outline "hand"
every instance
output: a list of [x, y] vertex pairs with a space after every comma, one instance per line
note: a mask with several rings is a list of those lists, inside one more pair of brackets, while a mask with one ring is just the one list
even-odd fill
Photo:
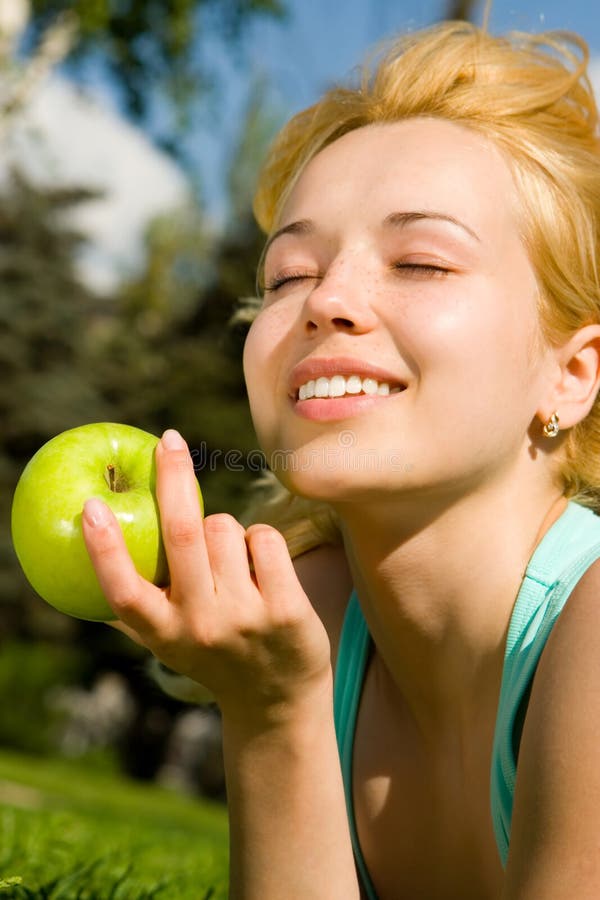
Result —
[[214, 694], [224, 714], [267, 721], [331, 682], [330, 649], [327, 634], [298, 580], [282, 534], [268, 525], [254, 525], [246, 530], [229, 514], [215, 514], [202, 519], [191, 457], [184, 441], [176, 431], [166, 431], [156, 448], [157, 494], [164, 542], [172, 584], [162, 590], [139, 576], [129, 555], [116, 519], [107, 506], [94, 498], [85, 504], [82, 527], [88, 551], [107, 600], [123, 624], [122, 629], [168, 666], [206, 686]]

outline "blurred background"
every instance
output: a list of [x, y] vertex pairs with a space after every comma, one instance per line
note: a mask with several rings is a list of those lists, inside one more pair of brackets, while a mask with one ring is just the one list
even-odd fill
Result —
[[[247, 464], [257, 447], [246, 403], [240, 360], [245, 328], [228, 324], [239, 300], [254, 294], [255, 269], [262, 241], [251, 216], [251, 197], [258, 167], [277, 128], [292, 113], [312, 102], [327, 85], [346, 76], [373, 45], [395, 32], [449, 18], [482, 19], [482, 3], [403, 0], [93, 0], [0, 0], [0, 747], [37, 757], [62, 757], [211, 798], [224, 799], [217, 711], [195, 709], [166, 698], [148, 678], [145, 653], [108, 627], [73, 620], [47, 607], [29, 588], [17, 564], [10, 541], [10, 508], [15, 484], [26, 462], [47, 439], [68, 428], [92, 421], [122, 421], [159, 434], [167, 425], [180, 429], [194, 450], [207, 512], [242, 513], [257, 466]], [[496, 0], [491, 13], [490, 30], [574, 29], [588, 40], [593, 55], [592, 72], [600, 83], [600, 17], [591, 15], [587, 0], [560, 3], [556, 0]]]

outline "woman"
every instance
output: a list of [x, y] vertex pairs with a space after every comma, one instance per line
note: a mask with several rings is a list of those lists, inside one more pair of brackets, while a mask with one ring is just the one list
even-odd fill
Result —
[[600, 186], [596, 107], [585, 75], [586, 48], [577, 38], [495, 38], [465, 23], [447, 23], [399, 41], [359, 86], [335, 89], [285, 127], [270, 153], [257, 193], [256, 216], [269, 236], [263, 262], [264, 296], [246, 341], [244, 360], [251, 409], [259, 439], [288, 497], [279, 530], [262, 523], [245, 529], [228, 515], [199, 516], [190, 454], [180, 435], [168, 430], [157, 448], [158, 496], [173, 586], [166, 593], [141, 581], [127, 555], [114, 520], [96, 500], [86, 504], [83, 529], [106, 595], [127, 632], [169, 666], [212, 689], [222, 712], [232, 845], [231, 896], [249, 898], [520, 898], [593, 898], [600, 894], [600, 703], [600, 562], [600, 407], [600, 288], [597, 271]]

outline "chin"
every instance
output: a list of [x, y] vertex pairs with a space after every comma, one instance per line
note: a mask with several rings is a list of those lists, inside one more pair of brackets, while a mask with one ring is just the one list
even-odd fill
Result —
[[389, 499], [390, 493], [404, 491], [413, 487], [414, 476], [408, 471], [392, 477], [384, 471], [371, 471], [366, 467], [361, 471], [359, 459], [354, 466], [350, 464], [337, 470], [333, 468], [329, 469], [315, 466], [302, 471], [278, 471], [274, 473], [278, 479], [289, 492], [309, 500], [328, 503], [363, 502], [368, 500]]
[[280, 470], [274, 472], [277, 479], [291, 494], [299, 496], [307, 500], [326, 503], [341, 500], [351, 499], [354, 494], [355, 485], [351, 484], [351, 479], [332, 479], [332, 473], [326, 473], [319, 475], [312, 472], [293, 472]]

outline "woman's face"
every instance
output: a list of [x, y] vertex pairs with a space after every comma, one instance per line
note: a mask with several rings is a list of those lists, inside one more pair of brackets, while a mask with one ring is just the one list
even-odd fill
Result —
[[307, 166], [284, 207], [279, 228], [265, 253], [265, 302], [249, 332], [244, 353], [245, 373], [256, 433], [272, 467], [288, 488], [308, 496], [334, 501], [371, 497], [394, 490], [452, 487], [466, 491], [494, 477], [528, 451], [528, 429], [540, 404], [548, 360], [539, 341], [536, 280], [518, 231], [518, 201], [507, 163], [493, 143], [464, 127], [442, 120], [422, 118], [354, 130], [323, 150]]

